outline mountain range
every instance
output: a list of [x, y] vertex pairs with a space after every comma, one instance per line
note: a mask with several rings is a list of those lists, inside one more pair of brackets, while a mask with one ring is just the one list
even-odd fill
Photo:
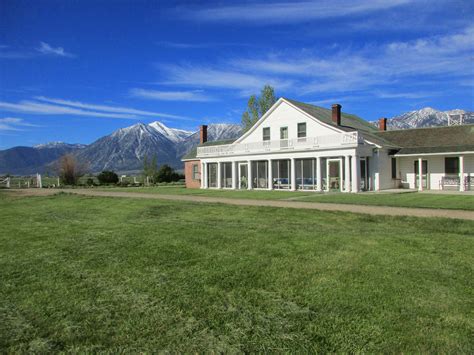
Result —
[[[88, 145], [53, 142], [32, 147], [15, 147], [0, 151], [0, 174], [10, 174], [23, 175], [49, 172], [54, 173], [56, 161], [63, 155], [67, 153], [73, 154], [81, 161], [88, 163], [90, 171], [97, 172], [107, 169], [125, 173], [136, 173], [142, 170], [144, 157], [156, 155], [159, 165], [168, 164], [178, 169], [182, 169], [181, 157], [199, 144], [199, 131], [195, 132], [167, 127], [162, 123], [158, 121], [148, 124], [138, 123], [134, 125], [117, 130], [111, 134], [103, 137]], [[435, 126], [444, 126], [448, 124], [449, 115], [463, 115], [465, 124], [474, 123], [474, 113], [462, 110], [439, 111], [429, 107], [409, 112], [388, 119], [388, 129], [404, 129]], [[209, 124], [208, 129], [208, 141], [237, 138], [241, 133], [241, 126], [234, 124]]]
[[[166, 164], [178, 169], [182, 168], [181, 157], [199, 144], [199, 131], [195, 132], [171, 128], [158, 121], [148, 124], [139, 123], [115, 131], [111, 134], [98, 139], [89, 145], [71, 144], [60, 142], [55, 142], [29, 147], [15, 147], [0, 151], [0, 174], [10, 174], [21, 175], [50, 172], [54, 174], [56, 167], [56, 161], [63, 155], [67, 153], [75, 155], [79, 161], [87, 163], [90, 172], [99, 172], [103, 170], [112, 170], [123, 173], [136, 173], [142, 170], [144, 157], [147, 156], [151, 159], [155, 154], [159, 165]], [[236, 138], [241, 134], [241, 126], [233, 124], [209, 124], [208, 129], [208, 141]]]
[[450, 116], [455, 119], [462, 115], [464, 119], [464, 124], [470, 124], [474, 123], [474, 112], [457, 109], [446, 111], [439, 111], [430, 107], [426, 107], [421, 109], [408, 112], [401, 115], [390, 118], [387, 122], [387, 127], [389, 130], [394, 129], [404, 129], [439, 126], [447, 126]]

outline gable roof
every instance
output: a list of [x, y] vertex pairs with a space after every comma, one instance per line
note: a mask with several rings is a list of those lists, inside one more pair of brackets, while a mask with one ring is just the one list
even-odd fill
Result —
[[468, 125], [451, 126], [439, 127], [421, 128], [387, 131], [377, 131], [374, 135], [383, 139], [402, 149], [396, 154], [407, 154], [428, 153], [449, 152], [474, 151], [474, 124]]
[[309, 115], [325, 123], [341, 129], [347, 131], [360, 130], [368, 132], [373, 132], [377, 130], [375, 126], [361, 118], [355, 115], [341, 112], [341, 126], [337, 126], [332, 120], [332, 110], [286, 98], [283, 98]]

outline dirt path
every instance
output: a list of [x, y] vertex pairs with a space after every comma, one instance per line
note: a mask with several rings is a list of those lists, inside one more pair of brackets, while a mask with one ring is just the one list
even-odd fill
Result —
[[338, 211], [377, 215], [405, 216], [420, 217], [438, 217], [474, 220], [474, 212], [461, 210], [433, 209], [413, 208], [343, 204], [293, 201], [240, 199], [186, 195], [172, 195], [111, 191], [99, 191], [91, 189], [24, 189], [20, 190], [9, 190], [12, 193], [25, 196], [47, 196], [62, 192], [73, 193], [87, 196], [110, 197], [157, 199], [165, 200], [216, 203], [222, 203], [231, 205], [248, 206], [259, 206], [322, 210], [329, 211]]

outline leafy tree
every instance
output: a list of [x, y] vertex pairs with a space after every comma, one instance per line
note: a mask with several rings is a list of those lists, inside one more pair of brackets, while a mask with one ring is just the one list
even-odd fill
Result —
[[256, 95], [252, 95], [249, 99], [247, 105], [247, 110], [243, 113], [242, 118], [242, 122], [243, 130], [246, 131], [252, 127], [272, 106], [276, 101], [275, 93], [274, 92], [274, 88], [269, 85], [265, 85], [260, 94], [258, 99]]
[[148, 157], [149, 156], [145, 156], [143, 162], [143, 174], [145, 178], [148, 177], [152, 179], [152, 182], [156, 182], [155, 177], [158, 171], [157, 158], [155, 154], [150, 161]]
[[176, 172], [173, 168], [166, 164], [165, 164], [160, 167], [160, 168], [154, 178], [154, 181], [159, 183], [177, 181], [182, 178], [182, 176]]
[[84, 175], [88, 169], [87, 168], [87, 164], [79, 162], [72, 154], [66, 154], [59, 159], [58, 165], [57, 170], [58, 168], [58, 174], [62, 183], [66, 185], [76, 185], [80, 177]]
[[105, 170], [107, 171], [102, 171], [97, 177], [101, 185], [102, 184], [114, 184], [118, 183], [119, 179], [118, 175], [114, 172]]

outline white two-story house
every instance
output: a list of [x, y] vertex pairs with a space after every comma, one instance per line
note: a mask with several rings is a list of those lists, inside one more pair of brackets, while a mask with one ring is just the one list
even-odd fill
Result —
[[451, 188], [463, 191], [473, 188], [474, 174], [474, 125], [455, 126], [394, 131], [386, 131], [386, 119], [380, 119], [378, 128], [357, 116], [341, 112], [341, 106], [335, 103], [330, 110], [281, 97], [262, 118], [238, 139], [231, 141], [207, 142], [207, 126], [201, 126], [201, 145], [181, 159], [185, 162], [186, 185], [191, 188], [292, 190], [335, 191], [347, 192], [372, 191], [404, 187], [418, 190]]

